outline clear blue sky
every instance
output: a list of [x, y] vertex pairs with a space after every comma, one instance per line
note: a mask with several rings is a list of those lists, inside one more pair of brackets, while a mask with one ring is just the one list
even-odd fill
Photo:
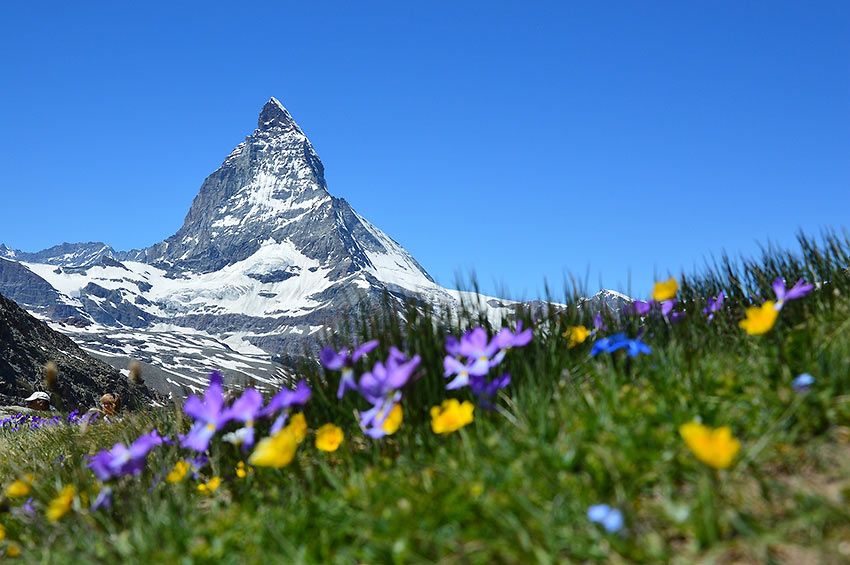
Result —
[[120, 249], [145, 247], [176, 232], [203, 180], [255, 126], [259, 109], [271, 95], [280, 99], [302, 126], [325, 164], [329, 189], [407, 248], [438, 281], [447, 285], [473, 267], [487, 292], [505, 286], [514, 295], [536, 295], [545, 277], [558, 289], [566, 271], [590, 275], [589, 286], [626, 289], [630, 275], [634, 294], [647, 293], [654, 275], [690, 269], [711, 252], [754, 253], [757, 241], [792, 245], [795, 231], [850, 226], [850, 4], [846, 2], [688, 2], [416, 3], [401, 2], [123, 3], [41, 3], [4, 3], [0, 32], [2, 83], [0, 102], [0, 242], [29, 252], [65, 241], [102, 240]]

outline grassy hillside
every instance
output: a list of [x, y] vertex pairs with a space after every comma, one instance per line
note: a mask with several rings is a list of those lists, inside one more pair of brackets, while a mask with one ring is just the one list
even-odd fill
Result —
[[[700, 273], [678, 276], [673, 309], [650, 303], [624, 315], [606, 315], [594, 325], [593, 312], [579, 310], [573, 290], [563, 304], [519, 315], [532, 341], [510, 348], [486, 379], [509, 373], [512, 379], [487, 402], [466, 387], [446, 391], [446, 337], [481, 325], [490, 339], [499, 332], [470, 306], [459, 319], [425, 309], [373, 314], [330, 338], [338, 350], [349, 344], [343, 334], [378, 340], [379, 345], [352, 365], [356, 378], [393, 355], [390, 346], [422, 359], [400, 391], [403, 422], [393, 434], [375, 440], [360, 430], [357, 413], [370, 405], [356, 390], [336, 400], [341, 373], [311, 361], [299, 370], [313, 392], [307, 404], [292, 407], [287, 424], [273, 442], [243, 450], [222, 439], [244, 425], [231, 420], [210, 439], [205, 464], [179, 478], [177, 462], [200, 455], [180, 444], [194, 422], [179, 406], [156, 412], [125, 414], [115, 421], [55, 423], [32, 429], [5, 423], [0, 431], [3, 553], [24, 562], [394, 563], [547, 563], [576, 562], [841, 563], [850, 560], [850, 341], [850, 240], [830, 233], [817, 243], [801, 235], [799, 251], [766, 249], [762, 258], [738, 262], [721, 259]], [[173, 442], [151, 447], [138, 474], [118, 473], [102, 483], [88, 465], [91, 457], [119, 442], [128, 445], [154, 429]], [[449, 419], [433, 421], [431, 408], [450, 398], [473, 404], [472, 422], [454, 431], [436, 434], [433, 427], [454, 427]], [[781, 276], [790, 288], [800, 278], [816, 286], [808, 294], [747, 313], [747, 309], [777, 298], [771, 284]], [[317, 430], [329, 422], [341, 428], [345, 438], [334, 452], [316, 448]], [[703, 308], [722, 291], [726, 299], [710, 321]], [[288, 452], [299, 438], [298, 412], [305, 416], [308, 430], [291, 459]], [[257, 441], [268, 436], [273, 417], [255, 421]], [[106, 487], [112, 491], [111, 507], [91, 508]], [[804, 372], [815, 379], [808, 387], [791, 385]], [[766, 330], [753, 336], [739, 325], [749, 315], [752, 330]], [[609, 338], [622, 331], [631, 343]], [[318, 444], [334, 447], [323, 434]], [[458, 354], [459, 364], [475, 365]]]

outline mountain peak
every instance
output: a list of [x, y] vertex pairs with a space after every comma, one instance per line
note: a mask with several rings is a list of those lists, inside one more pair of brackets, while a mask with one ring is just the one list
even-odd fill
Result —
[[272, 97], [265, 104], [260, 113], [258, 121], [258, 129], [263, 130], [269, 130], [273, 128], [282, 128], [287, 131], [294, 130], [301, 132], [300, 128], [280, 101]]

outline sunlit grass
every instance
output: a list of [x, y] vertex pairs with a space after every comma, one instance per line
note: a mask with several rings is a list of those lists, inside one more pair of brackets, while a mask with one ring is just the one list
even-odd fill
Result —
[[[144, 473], [115, 481], [112, 508], [93, 511], [89, 508], [101, 486], [86, 465], [87, 456], [155, 429], [174, 439], [191, 425], [177, 407], [155, 412], [125, 414], [120, 422], [49, 426], [31, 432], [0, 431], [0, 473], [3, 489], [26, 473], [33, 473], [31, 515], [22, 509], [26, 499], [3, 499], [4, 548], [19, 544], [23, 562], [174, 562], [180, 560], [223, 563], [380, 563], [689, 562], [738, 559], [744, 562], [839, 562], [850, 559], [850, 282], [850, 242], [831, 233], [818, 242], [801, 235], [798, 253], [768, 248], [758, 260], [720, 259], [696, 275], [677, 276], [680, 322], [674, 324], [658, 316], [603, 317], [608, 329], [570, 347], [569, 327], [593, 325], [592, 312], [578, 308], [575, 298], [584, 289], [570, 289], [557, 305], [518, 314], [535, 332], [530, 345], [510, 351], [501, 367], [512, 375], [512, 383], [500, 392], [496, 411], [475, 408], [474, 421], [455, 432], [440, 436], [432, 432], [430, 409], [448, 398], [477, 402], [468, 389], [446, 392], [443, 371], [446, 336], [480, 324], [494, 334], [485, 317], [470, 307], [454, 317], [424, 307], [363, 313], [358, 320], [343, 323], [330, 340], [340, 348], [353, 337], [381, 340], [378, 348], [354, 366], [358, 375], [388, 355], [390, 345], [422, 357], [422, 375], [404, 389], [404, 421], [396, 433], [377, 441], [363, 436], [354, 415], [368, 406], [353, 393], [336, 400], [339, 371], [324, 371], [314, 359], [306, 360], [297, 372], [314, 390], [304, 412], [311, 430], [289, 466], [277, 469], [238, 467], [249, 455], [217, 439], [210, 444], [210, 465], [174, 484], [163, 479], [188, 452], [174, 444], [152, 450]], [[747, 307], [773, 297], [770, 283], [778, 276], [815, 282], [817, 290], [784, 306], [774, 326], [765, 335], [749, 335], [738, 326]], [[712, 428], [727, 426], [740, 445], [727, 466], [706, 464], [686, 445], [680, 427], [696, 420]], [[640, 331], [653, 353], [630, 358], [622, 351], [590, 357], [593, 341], [620, 330], [635, 338]], [[624, 528], [613, 534], [587, 519], [588, 507], [604, 503], [623, 512]], [[71, 511], [53, 524], [44, 515], [48, 505], [66, 484], [77, 490]], [[342, 428], [344, 439], [334, 452], [316, 449], [314, 430], [329, 422]], [[726, 292], [726, 306], [710, 323], [702, 312], [706, 298]], [[794, 391], [791, 380], [804, 371], [817, 379], [807, 392]], [[216, 476], [223, 482], [208, 494], [196, 488]], [[268, 423], [259, 423], [258, 438], [267, 435]]]

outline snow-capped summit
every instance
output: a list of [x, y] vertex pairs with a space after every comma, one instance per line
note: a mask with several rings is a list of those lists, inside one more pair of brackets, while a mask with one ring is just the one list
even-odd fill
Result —
[[275, 98], [272, 96], [262, 109], [258, 121], [258, 129], [263, 130], [277, 128], [296, 130], [299, 133], [303, 133], [298, 125], [283, 105]]
[[[361, 305], [377, 306], [385, 290], [399, 300], [409, 297], [452, 304], [456, 300], [436, 283], [404, 248], [356, 212], [346, 201], [329, 194], [322, 163], [306, 135], [279, 101], [272, 97], [260, 111], [257, 129], [231, 151], [219, 168], [205, 179], [180, 228], [173, 236], [144, 250], [117, 252], [105, 244], [68, 244], [32, 255], [2, 248], [3, 257], [23, 263], [27, 269], [15, 275], [20, 288], [23, 276], [41, 278], [56, 290], [51, 303], [61, 304], [64, 311], [84, 312], [85, 319], [74, 324], [143, 329], [159, 324], [193, 328], [227, 339], [237, 331], [244, 340], [275, 355], [303, 352], [304, 339]], [[37, 305], [28, 295], [28, 308]]]

